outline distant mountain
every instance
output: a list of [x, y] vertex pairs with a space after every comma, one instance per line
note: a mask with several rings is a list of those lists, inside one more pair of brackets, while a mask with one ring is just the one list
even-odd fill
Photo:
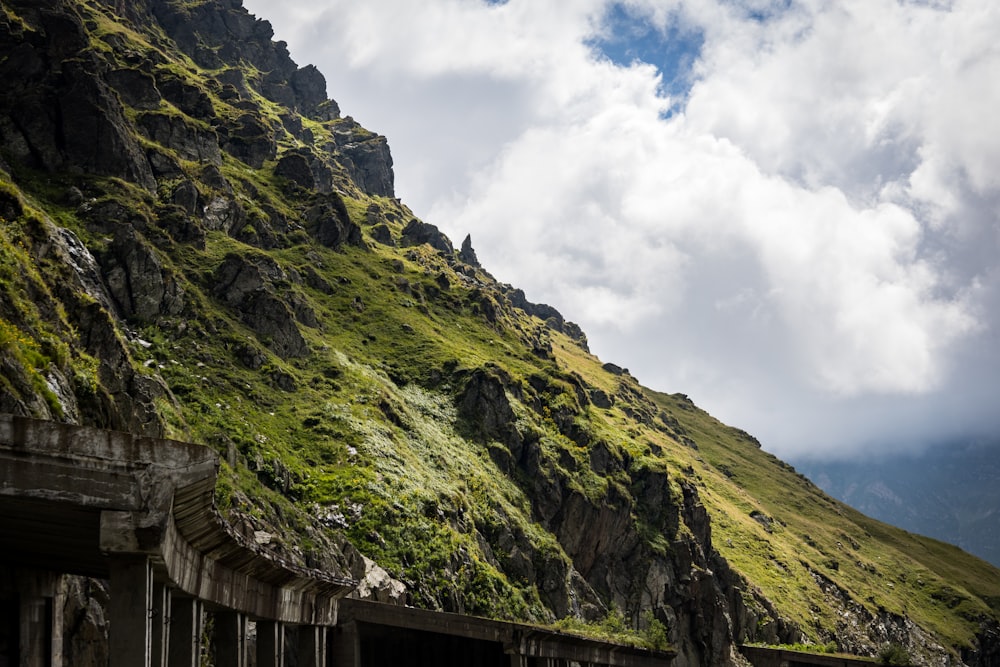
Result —
[[794, 466], [826, 492], [868, 515], [909, 531], [934, 537], [955, 545], [1000, 567], [1000, 444], [962, 445], [936, 448], [921, 455], [907, 455], [873, 461], [827, 463], [804, 461], [796, 462]]

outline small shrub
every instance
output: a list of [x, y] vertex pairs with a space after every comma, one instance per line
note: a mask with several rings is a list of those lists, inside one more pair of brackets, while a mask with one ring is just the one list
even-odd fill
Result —
[[897, 643], [890, 643], [885, 646], [879, 651], [878, 658], [879, 663], [883, 665], [902, 666], [906, 666], [910, 664], [910, 656], [906, 648]]
[[642, 637], [648, 648], [659, 650], [667, 649], [669, 645], [667, 630], [666, 626], [657, 618], [651, 610], [644, 613], [645, 629], [642, 633]]

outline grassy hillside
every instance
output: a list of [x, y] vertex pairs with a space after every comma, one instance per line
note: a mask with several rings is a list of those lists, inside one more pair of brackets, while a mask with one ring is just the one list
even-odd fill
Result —
[[725, 558], [819, 643], [833, 638], [842, 610], [853, 605], [864, 607], [873, 620], [888, 613], [908, 618], [937, 636], [967, 648], [971, 632], [1000, 609], [1000, 579], [995, 568], [953, 546], [880, 523], [829, 497], [787, 464], [760, 450], [756, 442], [741, 431], [724, 426], [680, 395], [668, 395], [650, 391], [649, 395], [678, 422], [699, 448], [687, 457], [699, 478], [703, 499], [712, 514], [715, 544]]
[[[362, 553], [406, 586], [406, 601], [422, 607], [609, 631], [630, 630], [648, 644], [674, 643], [686, 664], [727, 664], [735, 641], [835, 643], [841, 650], [873, 655], [888, 641], [903, 643], [925, 663], [941, 663], [951, 654], [985, 665], [1000, 612], [1000, 572], [953, 548], [879, 524], [826, 497], [743, 432], [721, 425], [683, 397], [645, 390], [631, 375], [592, 356], [579, 329], [492, 276], [393, 196], [386, 141], [340, 114], [314, 69], [296, 67], [265, 26], [231, 3], [154, 0], [131, 4], [120, 17], [111, 2], [60, 0], [44, 11], [25, 0], [3, 5], [0, 73], [10, 88], [0, 107], [0, 410], [184, 439], [214, 446], [227, 461], [215, 499], [235, 523], [275, 535], [270, 546], [304, 562], [365, 573]], [[85, 129], [99, 140], [73, 141]]]

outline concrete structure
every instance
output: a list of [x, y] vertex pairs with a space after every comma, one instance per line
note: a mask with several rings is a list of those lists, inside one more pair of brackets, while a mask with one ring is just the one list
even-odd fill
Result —
[[655, 651], [606, 642], [558, 632], [534, 626], [382, 604], [345, 598], [341, 603], [338, 625], [333, 630], [334, 664], [356, 667], [379, 667], [385, 665], [407, 665], [413, 667], [433, 667], [453, 665], [475, 665], [479, 667], [598, 667], [668, 667], [675, 654], [670, 651]]
[[356, 581], [287, 563], [235, 531], [215, 511], [213, 501], [219, 462], [214, 451], [196, 445], [0, 415], [0, 667], [64, 667], [62, 604], [65, 573], [109, 581], [108, 619], [110, 667], [197, 667], [202, 657], [206, 618], [212, 621], [210, 652], [217, 667], [281, 667], [287, 663], [305, 667], [373, 667], [387, 664], [444, 667], [473, 664], [485, 667], [665, 667], [674, 653], [633, 648], [523, 625], [346, 599]]
[[[277, 641], [283, 625], [325, 628], [336, 624], [338, 599], [355, 588], [352, 580], [284, 562], [234, 531], [214, 510], [213, 499], [219, 462], [216, 454], [207, 447], [0, 415], [0, 560], [12, 571], [19, 608], [16, 641], [21, 667], [60, 665], [62, 632], [59, 613], [59, 574], [69, 573], [109, 580], [110, 667], [197, 666], [200, 658], [204, 612], [213, 612], [216, 664], [246, 666], [248, 619], [257, 620]], [[272, 658], [257, 661], [257, 665], [278, 664], [278, 651], [264, 642]]]
[[872, 667], [877, 664], [874, 660], [858, 657], [853, 657], [834, 654], [822, 654], [765, 647], [741, 646], [740, 651], [754, 667]]

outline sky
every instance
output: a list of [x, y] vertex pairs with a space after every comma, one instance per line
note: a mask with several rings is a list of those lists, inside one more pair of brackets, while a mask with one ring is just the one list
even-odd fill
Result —
[[418, 217], [443, 229], [457, 245], [469, 233], [482, 265], [498, 279], [524, 289], [530, 301], [552, 305], [586, 331], [592, 351], [658, 391], [685, 393], [716, 417], [757, 436], [764, 448], [786, 459], [843, 459], [1000, 438], [1000, 40], [1000, 4], [985, 0], [434, 0], [243, 0], [250, 12], [270, 21], [298, 64], [316, 64], [343, 113], [388, 138], [394, 161], [396, 193]]

